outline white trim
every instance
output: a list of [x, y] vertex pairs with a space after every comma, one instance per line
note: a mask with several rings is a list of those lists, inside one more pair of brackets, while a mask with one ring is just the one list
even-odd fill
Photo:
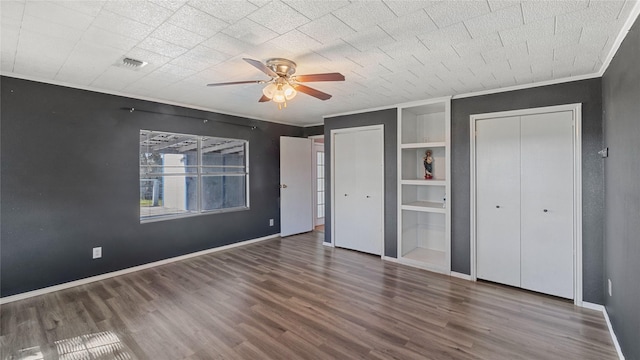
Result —
[[382, 260], [391, 262], [395, 263], [399, 263], [398, 259], [394, 257], [386, 256], [383, 255], [382, 258]]
[[322, 244], [325, 246], [333, 248], [335, 247], [333, 243], [331, 242], [332, 243], [328, 243], [323, 240]]
[[582, 153], [581, 145], [582, 137], [582, 124], [581, 103], [570, 104], [544, 107], [478, 114], [470, 115], [470, 249], [471, 277], [473, 281], [477, 280], [476, 238], [476, 153], [475, 149], [476, 145], [476, 121], [490, 118], [518, 116], [563, 111], [572, 111], [574, 122], [574, 161], [573, 165], [574, 171], [574, 246], [574, 282], [574, 305], [582, 306], [583, 288], [582, 251]]
[[[301, 126], [305, 128], [317, 126], [324, 126], [324, 122], [320, 123], [317, 123]], [[297, 125], [295, 126], [299, 126], [301, 125]]]
[[585, 80], [590, 79], [601, 77], [600, 73], [592, 73], [583, 75], [566, 77], [564, 78], [532, 83], [511, 86], [485, 90], [474, 92], [460, 94], [452, 96], [452, 99], [458, 99], [492, 94], [526, 89], [558, 84], [577, 81]]
[[629, 16], [623, 25], [622, 29], [617, 36], [612, 47], [603, 62], [603, 64], [598, 73], [601, 76], [603, 76], [622, 43], [627, 34], [630, 30], [633, 25], [640, 14], [640, 1], [636, 1], [635, 4], [631, 10]]
[[607, 311], [605, 306], [598, 304], [587, 302], [582, 302], [582, 307], [593, 310], [602, 312], [606, 322], [611, 338], [620, 360], [626, 360], [620, 346], [616, 335], [614, 331]]
[[331, 118], [341, 116], [351, 115], [364, 113], [369, 112], [384, 110], [392, 109], [397, 107], [397, 105], [393, 104], [391, 105], [386, 105], [378, 107], [369, 108], [350, 111], [345, 112], [326, 115], [322, 116], [323, 120], [327, 118]]
[[133, 94], [112, 90], [101, 89], [92, 87], [72, 84], [66, 82], [48, 79], [43, 79], [38, 77], [0, 71], [0, 75], [3, 76], [60, 86], [99, 93], [118, 96], [138, 100], [149, 101], [157, 103], [178, 106], [198, 110], [217, 113], [218, 114], [229, 115], [248, 119], [282, 124], [299, 127], [304, 127], [300, 124], [278, 120], [276, 120], [263, 118], [237, 113], [219, 110], [211, 108], [185, 103]]
[[594, 310], [601, 312], [603, 312], [605, 311], [605, 307], [602, 305], [594, 303], [583, 301], [581, 307], [589, 309]]
[[412, 101], [398, 104], [397, 107], [402, 109], [414, 107], [420, 107], [420, 106], [436, 104], [441, 103], [445, 103], [449, 102], [449, 104], [452, 97], [453, 96], [444, 96], [436, 98], [432, 98], [425, 100]]
[[611, 336], [612, 341], [615, 347], [618, 354], [620, 360], [625, 360], [625, 358], [619, 343], [616, 335], [612, 326], [606, 307], [603, 307], [603, 311], [602, 311], [606, 322]]
[[0, 304], [4, 304], [33, 297], [78, 286], [138, 271], [151, 268], [158, 266], [199, 256], [226, 250], [259, 242], [279, 237], [281, 234], [272, 234], [264, 237], [253, 239], [209, 249], [161, 260], [120, 270], [69, 282], [9, 296], [0, 298]]
[[[384, 215], [385, 205], [384, 192], [384, 173], [385, 169], [384, 152], [384, 124], [379, 124], [373, 125], [335, 129], [330, 130], [330, 137], [331, 145], [330, 158], [331, 162], [330, 166], [331, 172], [330, 184], [331, 214], [331, 246], [335, 246], [335, 135], [341, 133], [355, 132], [365, 130], [379, 130], [380, 132], [382, 148], [382, 167], [380, 173], [380, 175], [383, 179], [380, 190], [382, 206], [382, 216], [380, 220], [382, 228], [382, 240], [380, 246], [380, 256], [384, 257], [385, 232]], [[325, 157], [325, 167], [326, 165], [326, 155]], [[326, 216], [325, 218], [325, 225], [326, 223]]]
[[452, 271], [450, 273], [451, 278], [452, 277], [453, 277], [470, 281], [473, 281], [470, 275], [465, 274]]

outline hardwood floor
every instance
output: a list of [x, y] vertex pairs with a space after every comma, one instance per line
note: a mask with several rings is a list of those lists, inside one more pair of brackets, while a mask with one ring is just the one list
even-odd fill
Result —
[[276, 239], [157, 267], [74, 288], [3, 305], [0, 310], [0, 329], [1, 359], [372, 359], [617, 359], [602, 313], [575, 307], [572, 303], [551, 297], [487, 283], [474, 283], [384, 261], [378, 257], [321, 245], [321, 233], [313, 232], [281, 239]]

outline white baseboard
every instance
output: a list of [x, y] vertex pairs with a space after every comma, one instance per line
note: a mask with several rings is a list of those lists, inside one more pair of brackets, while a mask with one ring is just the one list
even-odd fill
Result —
[[386, 256], [381, 256], [382, 260], [396, 263], [398, 262], [398, 259], [394, 257]]
[[602, 312], [608, 327], [612, 341], [616, 349], [618, 356], [620, 360], [626, 360], [623, 354], [616, 335], [614, 331], [611, 323], [605, 306], [598, 304], [586, 302], [582, 302], [582, 307]]
[[334, 244], [332, 243], [328, 243], [323, 241], [322, 244], [325, 246], [330, 247], [334, 247]]
[[0, 298], [0, 305], [24, 299], [49, 293], [106, 279], [154, 267], [203, 255], [218, 252], [267, 240], [279, 237], [280, 233], [244, 241], [214, 248], [200, 251], [175, 257], [162, 260], [107, 273], [56, 285], [35, 290]]
[[605, 307], [603, 305], [587, 302], [583, 301], [582, 306], [582, 307], [598, 311], [603, 312], [605, 311]]
[[450, 274], [451, 278], [452, 277], [463, 279], [468, 281], [472, 281], [472, 279], [470, 275], [465, 274], [451, 271]]

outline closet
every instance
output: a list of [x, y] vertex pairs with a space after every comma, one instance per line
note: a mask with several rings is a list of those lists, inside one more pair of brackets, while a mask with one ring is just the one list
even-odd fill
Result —
[[331, 131], [332, 151], [333, 222], [333, 237], [335, 246], [378, 255], [382, 255], [383, 239], [384, 171], [383, 155], [383, 126], [374, 126], [335, 130]]
[[489, 117], [476, 120], [475, 126], [476, 262], [477, 278], [487, 280], [566, 298], [574, 298], [574, 131], [574, 111], [555, 111], [515, 116]]

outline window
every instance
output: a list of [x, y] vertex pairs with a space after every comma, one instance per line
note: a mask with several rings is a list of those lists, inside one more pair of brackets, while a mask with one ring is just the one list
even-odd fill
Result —
[[324, 152], [320, 151], [316, 152], [317, 174], [317, 205], [316, 218], [319, 219], [324, 218], [324, 212], [325, 208], [324, 203], [325, 199], [324, 178]]
[[214, 212], [238, 210], [248, 208], [248, 142], [244, 140], [140, 130], [140, 218], [141, 222], [197, 215]]

